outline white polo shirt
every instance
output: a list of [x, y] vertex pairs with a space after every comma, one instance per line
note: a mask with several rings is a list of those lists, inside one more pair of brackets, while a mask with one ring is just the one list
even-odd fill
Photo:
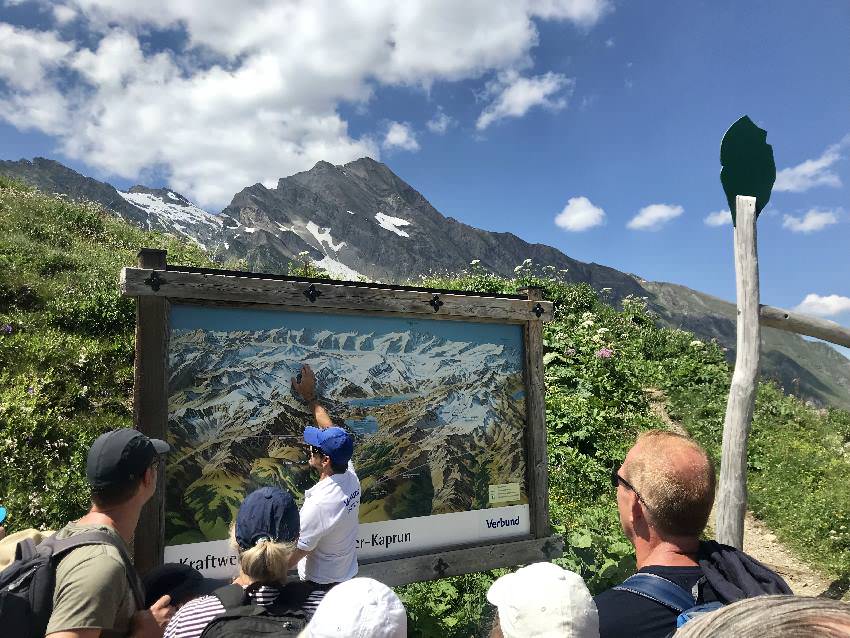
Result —
[[299, 578], [322, 584], [337, 583], [353, 578], [358, 570], [356, 550], [359, 524], [360, 482], [350, 461], [346, 473], [332, 475], [321, 480], [313, 487], [305, 491], [305, 500], [300, 512], [300, 533], [296, 548], [311, 552], [298, 562]]

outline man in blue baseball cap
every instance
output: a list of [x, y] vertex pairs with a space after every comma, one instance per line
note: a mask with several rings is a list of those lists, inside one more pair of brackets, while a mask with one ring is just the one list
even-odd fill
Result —
[[292, 379], [293, 388], [310, 407], [317, 427], [309, 426], [304, 429], [304, 440], [310, 447], [309, 465], [319, 473], [319, 481], [311, 488], [305, 491], [304, 503], [300, 512], [300, 535], [290, 565], [297, 563], [301, 580], [308, 581], [327, 591], [336, 584], [353, 578], [358, 570], [356, 550], [359, 524], [360, 482], [351, 463], [353, 452], [353, 439], [344, 429], [334, 426], [327, 412], [317, 401], [315, 375], [306, 363], [301, 369], [300, 380]]

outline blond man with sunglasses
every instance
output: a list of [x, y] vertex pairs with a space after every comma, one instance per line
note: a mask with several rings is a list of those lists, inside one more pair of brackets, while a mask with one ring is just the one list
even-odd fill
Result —
[[637, 573], [619, 585], [596, 596], [600, 625], [600, 638], [631, 636], [638, 638], [663, 638], [675, 632], [681, 612], [697, 613], [694, 608], [707, 605], [716, 607], [757, 595], [791, 593], [784, 581], [768, 568], [737, 549], [711, 541], [701, 541], [700, 537], [706, 526], [714, 502], [715, 469], [705, 450], [693, 439], [667, 431], [655, 430], [641, 434], [622, 462], [613, 468], [611, 476], [612, 485], [615, 489], [620, 521], [624, 533], [635, 549]]

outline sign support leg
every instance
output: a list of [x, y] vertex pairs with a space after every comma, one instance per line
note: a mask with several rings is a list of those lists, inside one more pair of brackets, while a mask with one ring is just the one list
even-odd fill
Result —
[[759, 280], [756, 226], [756, 198], [738, 195], [736, 199], [736, 223], [734, 233], [734, 246], [737, 298], [737, 346], [735, 367], [728, 398], [723, 434], [720, 480], [717, 497], [716, 536], [718, 541], [741, 549], [743, 545], [743, 526], [747, 503], [747, 443], [753, 417], [758, 379], [760, 347], [759, 304]]

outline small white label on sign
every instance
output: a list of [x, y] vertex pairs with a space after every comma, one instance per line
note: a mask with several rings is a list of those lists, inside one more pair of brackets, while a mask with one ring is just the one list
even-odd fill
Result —
[[515, 501], [519, 501], [521, 497], [520, 486], [518, 483], [510, 483], [506, 484], [499, 484], [489, 485], [489, 503], [499, 503]]

